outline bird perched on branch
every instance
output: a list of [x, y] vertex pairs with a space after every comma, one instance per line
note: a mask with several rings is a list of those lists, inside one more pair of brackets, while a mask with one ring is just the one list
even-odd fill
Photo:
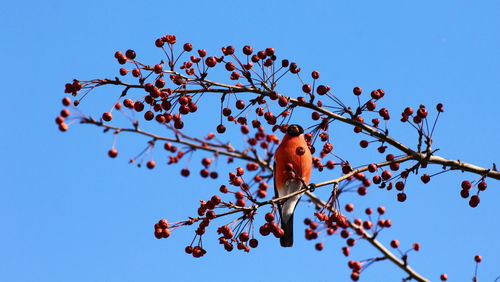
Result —
[[[288, 126], [287, 131], [275, 153], [274, 176], [275, 197], [282, 197], [300, 190], [304, 185], [308, 185], [312, 168], [312, 156], [303, 134], [303, 128], [299, 125], [293, 124]], [[300, 199], [301, 195], [296, 195], [277, 203], [281, 221], [281, 227], [284, 231], [284, 235], [280, 239], [281, 246], [290, 248], [293, 244], [293, 215], [297, 204]]]

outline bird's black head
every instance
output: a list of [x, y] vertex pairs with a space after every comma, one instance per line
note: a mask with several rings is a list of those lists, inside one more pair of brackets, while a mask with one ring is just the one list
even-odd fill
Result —
[[293, 125], [289, 125], [287, 129], [287, 134], [290, 136], [295, 137], [299, 136], [299, 135], [304, 133], [304, 132], [303, 128], [299, 125], [295, 124], [291, 124]]

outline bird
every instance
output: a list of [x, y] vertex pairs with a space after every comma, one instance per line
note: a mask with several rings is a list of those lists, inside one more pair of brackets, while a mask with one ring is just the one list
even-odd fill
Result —
[[[274, 184], [275, 196], [278, 198], [300, 190], [304, 184], [309, 184], [312, 167], [312, 156], [307, 143], [304, 137], [304, 130], [300, 125], [294, 124], [290, 124], [274, 155]], [[281, 223], [281, 227], [284, 231], [284, 235], [280, 239], [280, 245], [284, 247], [293, 247], [293, 217], [296, 206], [302, 195], [296, 195], [278, 203], [278, 207]]]

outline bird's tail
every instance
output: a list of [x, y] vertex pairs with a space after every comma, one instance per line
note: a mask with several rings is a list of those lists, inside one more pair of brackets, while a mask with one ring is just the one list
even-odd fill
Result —
[[293, 245], [293, 215], [292, 213], [287, 222], [286, 222], [282, 220], [281, 226], [284, 231], [284, 235], [280, 238], [280, 243], [282, 247], [292, 247]]

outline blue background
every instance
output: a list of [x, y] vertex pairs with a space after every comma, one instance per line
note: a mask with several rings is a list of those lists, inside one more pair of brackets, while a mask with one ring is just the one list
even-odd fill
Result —
[[[74, 125], [64, 134], [57, 130], [54, 120], [60, 110], [64, 84], [74, 78], [85, 79], [116, 76], [119, 68], [113, 57], [115, 50], [135, 49], [145, 62], [155, 63], [163, 56], [153, 43], [156, 38], [165, 34], [176, 34], [179, 42], [192, 42], [194, 46], [219, 54], [220, 46], [253, 44], [257, 49], [273, 46], [279, 55], [298, 62], [304, 73], [317, 69], [322, 77], [347, 102], [354, 102], [350, 89], [357, 85], [367, 89], [383, 88], [388, 95], [380, 103], [392, 110], [391, 135], [410, 144], [415, 145], [416, 133], [396, 120], [403, 107], [425, 104], [432, 109], [437, 102], [444, 103], [446, 112], [438, 124], [434, 148], [441, 148], [439, 155], [490, 167], [500, 157], [498, 116], [500, 79], [500, 4], [496, 1], [354, 1], [241, 1], [26, 1], [15, 4], [11, 1], [1, 4], [0, 21], [2, 65], [1, 76], [2, 126], [0, 174], [0, 281], [234, 281], [350, 281], [346, 260], [340, 252], [343, 242], [338, 238], [326, 238], [324, 252], [315, 252], [313, 243], [303, 240], [300, 220], [313, 211], [306, 203], [299, 205], [296, 225], [297, 239], [293, 249], [284, 249], [272, 238], [261, 238], [260, 246], [249, 254], [234, 251], [228, 254], [217, 244], [213, 226], [204, 242], [208, 252], [203, 259], [195, 259], [182, 252], [193, 236], [193, 228], [178, 229], [168, 240], [156, 240], [152, 235], [152, 225], [160, 218], [180, 220], [196, 213], [197, 201], [213, 194], [224, 179], [203, 181], [198, 177], [180, 178], [178, 172], [182, 166], [163, 166], [165, 156], [155, 155], [159, 166], [154, 171], [129, 165], [127, 160], [144, 148], [147, 140], [134, 136], [120, 136], [117, 145], [121, 154], [115, 161], [106, 156], [114, 138], [93, 127]], [[489, 188], [482, 194], [480, 206], [472, 210], [459, 194], [461, 181], [477, 176], [452, 172], [434, 178], [425, 186], [415, 176], [409, 181], [408, 200], [404, 203], [396, 202], [395, 192], [372, 189], [364, 199], [351, 194], [341, 200], [343, 204], [352, 201], [358, 208], [358, 217], [364, 208], [385, 205], [394, 226], [379, 237], [384, 244], [397, 237], [405, 250], [414, 242], [421, 242], [421, 252], [410, 254], [410, 264], [425, 277], [435, 281], [443, 271], [454, 281], [470, 281], [474, 270], [473, 256], [479, 253], [485, 258], [479, 269], [479, 280], [491, 281], [500, 275], [500, 250], [497, 200], [500, 196], [498, 181], [488, 180]], [[332, 131], [336, 152], [358, 164], [366, 163], [373, 150], [363, 151], [357, 146], [359, 139], [347, 126], [337, 125]], [[107, 111], [120, 92], [109, 86], [87, 97], [82, 107], [95, 115]], [[387, 261], [370, 266], [361, 276], [361, 281], [399, 281], [405, 274]], [[208, 99], [198, 118], [205, 114], [205, 123], [191, 123], [191, 132], [205, 133], [217, 125], [217, 117]], [[352, 259], [364, 259], [379, 255], [377, 251], [361, 242], [352, 251]], [[338, 176], [338, 170], [328, 175], [313, 175], [314, 182]], [[299, 94], [299, 82], [283, 87]]]

